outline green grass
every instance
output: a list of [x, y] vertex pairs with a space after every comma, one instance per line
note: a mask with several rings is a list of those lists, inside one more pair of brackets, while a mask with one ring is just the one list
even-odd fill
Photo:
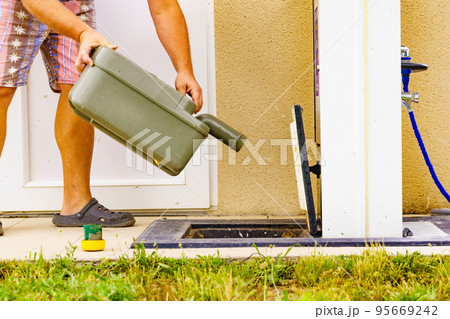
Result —
[[80, 263], [73, 258], [73, 251], [62, 257], [47, 261], [40, 256], [35, 256], [28, 261], [0, 261], [0, 300], [450, 300], [450, 256], [424, 256], [418, 253], [390, 255], [380, 248], [372, 248], [360, 256], [349, 256], [327, 257], [320, 254], [302, 258], [266, 257], [261, 255], [245, 260], [227, 260], [214, 256], [191, 259], [184, 258], [180, 259], [162, 258], [155, 253], [148, 255], [141, 249], [135, 250], [133, 256], [125, 256], [115, 262], [106, 260], [98, 263]]

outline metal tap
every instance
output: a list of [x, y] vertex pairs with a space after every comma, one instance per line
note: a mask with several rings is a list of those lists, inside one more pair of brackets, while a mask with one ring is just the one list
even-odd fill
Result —
[[401, 94], [402, 101], [402, 105], [406, 108], [408, 112], [412, 111], [412, 103], [419, 103], [419, 99], [420, 97], [419, 93], [409, 93], [411, 92], [405, 93], [405, 92]]
[[410, 50], [408, 47], [402, 46], [401, 49], [402, 70], [401, 70], [403, 86], [403, 92], [401, 95], [402, 101], [402, 105], [406, 108], [408, 112], [412, 112], [412, 103], [419, 103], [420, 98], [419, 93], [409, 93], [409, 87], [410, 75], [414, 72], [418, 72], [427, 70], [428, 66], [424, 64], [414, 63], [411, 62]]

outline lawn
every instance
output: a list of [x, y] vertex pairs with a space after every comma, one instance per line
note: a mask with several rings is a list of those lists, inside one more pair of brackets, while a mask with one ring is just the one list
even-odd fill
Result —
[[159, 257], [156, 252], [148, 255], [141, 249], [136, 250], [132, 256], [125, 256], [116, 261], [105, 260], [97, 263], [79, 262], [73, 258], [73, 249], [65, 255], [46, 262], [41, 256], [32, 256], [29, 261], [0, 261], [0, 300], [450, 300], [450, 256], [424, 256], [418, 253], [390, 255], [381, 248], [371, 248], [361, 255], [329, 257], [318, 253], [310, 257], [288, 258], [284, 256], [272, 257], [265, 257], [259, 254], [244, 260], [221, 259], [217, 256], [175, 259]]

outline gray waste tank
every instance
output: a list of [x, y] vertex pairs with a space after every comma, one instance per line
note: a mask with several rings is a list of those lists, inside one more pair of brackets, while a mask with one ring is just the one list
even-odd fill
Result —
[[210, 134], [219, 139], [236, 151], [241, 149], [246, 137], [223, 122], [208, 114], [200, 114], [197, 118], [192, 115], [196, 107], [192, 100], [176, 91], [175, 89], [115, 51], [105, 47], [98, 47], [92, 56], [94, 63], [92, 67], [87, 66], [70, 92], [69, 101], [75, 113], [105, 133], [144, 157], [168, 174], [173, 176], [177, 175], [182, 171], [204, 139]]

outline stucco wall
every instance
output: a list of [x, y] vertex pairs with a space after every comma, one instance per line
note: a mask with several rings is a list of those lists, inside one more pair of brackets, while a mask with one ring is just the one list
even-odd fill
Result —
[[[307, 136], [313, 139], [313, 77], [311, 65], [313, 61], [312, 48], [312, 0], [242, 1], [218, 0], [215, 4], [215, 30], [216, 52], [217, 107], [218, 116], [247, 134], [251, 143], [255, 144], [261, 139], [268, 139], [258, 151], [265, 163], [259, 163], [250, 155], [251, 163], [244, 161], [250, 154], [246, 149], [236, 156], [236, 165], [230, 164], [229, 153], [224, 149], [224, 160], [219, 162], [219, 208], [215, 213], [226, 214], [278, 214], [283, 215], [300, 213], [298, 202], [291, 151], [289, 147], [287, 166], [280, 162], [280, 146], [270, 145], [269, 139], [290, 138], [291, 105], [298, 103], [305, 109]], [[446, 94], [450, 93], [449, 55], [448, 44], [450, 32], [448, 0], [434, 0], [425, 2], [418, 0], [402, 0], [403, 44], [411, 47], [414, 61], [430, 64], [430, 71], [413, 76], [411, 89], [421, 92], [421, 104], [415, 108], [420, 127], [435, 166], [443, 182], [450, 188], [450, 160], [447, 156], [450, 142], [450, 130], [447, 125], [450, 121], [449, 106], [444, 103]], [[404, 144], [403, 148], [404, 208], [406, 212], [424, 212], [430, 209], [449, 206], [436, 189], [427, 171], [408, 121], [407, 112], [403, 112]]]
[[[440, 179], [449, 192], [450, 185], [450, 103], [447, 99], [450, 94], [450, 52], [449, 48], [450, 36], [450, 8], [448, 0], [432, 0], [428, 1], [414, 0], [402, 0], [402, 43], [411, 49], [413, 61], [429, 64], [429, 71], [413, 75], [410, 89], [421, 94], [420, 104], [414, 107], [415, 116], [431, 160]], [[403, 179], [404, 211], [409, 212], [425, 212], [435, 208], [450, 208], [449, 204], [437, 189], [428, 172], [412, 130], [407, 113], [403, 112]]]

